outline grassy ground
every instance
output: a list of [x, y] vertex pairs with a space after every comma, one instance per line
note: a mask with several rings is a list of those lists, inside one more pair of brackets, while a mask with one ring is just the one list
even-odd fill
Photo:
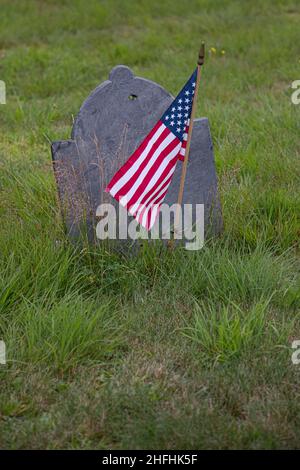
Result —
[[[300, 367], [291, 363], [291, 341], [300, 338], [299, 244], [299, 138], [300, 106], [291, 105], [291, 82], [300, 78], [299, 32], [300, 10], [296, 1], [271, 1], [118, 0], [104, 1], [39, 0], [0, 0], [0, 79], [7, 83], [7, 104], [0, 106], [1, 141], [0, 156], [0, 337], [7, 343], [8, 365], [0, 367], [0, 448], [285, 448], [300, 447]], [[51, 166], [49, 141], [69, 138], [72, 122], [83, 100], [98, 83], [106, 79], [111, 68], [120, 62], [130, 66], [134, 72], [160, 82], [175, 95], [193, 69], [201, 38], [212, 48], [204, 70], [198, 114], [210, 117], [226, 230], [218, 240], [208, 241], [201, 252], [180, 251], [161, 254], [146, 247], [138, 258], [129, 259], [97, 249], [76, 250], [64, 239]]]

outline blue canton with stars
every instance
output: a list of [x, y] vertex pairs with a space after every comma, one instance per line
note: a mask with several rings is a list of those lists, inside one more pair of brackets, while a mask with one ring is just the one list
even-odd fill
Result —
[[183, 136], [187, 122], [190, 118], [192, 107], [197, 75], [197, 68], [188, 81], [185, 85], [167, 110], [162, 116], [161, 120], [170, 131], [178, 137], [182, 142]]

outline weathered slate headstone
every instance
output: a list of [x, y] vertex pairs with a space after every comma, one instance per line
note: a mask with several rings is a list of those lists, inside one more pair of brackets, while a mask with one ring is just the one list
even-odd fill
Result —
[[[91, 242], [96, 240], [97, 208], [101, 203], [113, 203], [118, 210], [118, 203], [103, 190], [114, 174], [125, 162], [153, 127], [173, 100], [172, 95], [159, 85], [149, 80], [139, 77], [135, 77], [130, 69], [124, 66], [117, 66], [111, 72], [108, 80], [99, 85], [84, 102], [74, 123], [70, 140], [53, 142], [52, 147], [52, 154], [56, 179], [65, 222], [69, 236], [73, 239], [78, 239], [85, 232]], [[216, 234], [222, 229], [222, 221], [211, 137], [207, 117], [195, 120], [183, 200], [184, 204], [205, 204], [205, 233]], [[177, 202], [181, 168], [179, 161], [165, 201], [170, 205]]]

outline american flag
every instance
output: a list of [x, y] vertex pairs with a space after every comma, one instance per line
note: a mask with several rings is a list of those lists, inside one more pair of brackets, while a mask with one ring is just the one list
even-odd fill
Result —
[[131, 156], [112, 178], [105, 191], [110, 193], [145, 229], [151, 230], [158, 216], [160, 207], [168, 190], [178, 160], [184, 160], [186, 145], [198, 71], [196, 69], [188, 81], [158, 122]]

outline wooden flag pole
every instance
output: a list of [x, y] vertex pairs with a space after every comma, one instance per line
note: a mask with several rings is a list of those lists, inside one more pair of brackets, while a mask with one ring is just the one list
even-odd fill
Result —
[[[196, 111], [196, 107], [201, 71], [201, 66], [204, 64], [205, 48], [204, 42], [203, 41], [200, 48], [199, 55], [197, 65], [197, 77], [193, 102], [190, 119], [189, 129], [188, 134], [184, 160], [182, 165], [182, 169], [178, 199], [177, 206], [175, 214], [174, 223], [174, 235], [179, 224], [180, 214], [180, 209], [182, 204], [184, 188], [185, 180], [186, 178], [187, 166], [189, 155], [191, 139], [194, 121]], [[172, 243], [172, 247], [175, 245]]]

